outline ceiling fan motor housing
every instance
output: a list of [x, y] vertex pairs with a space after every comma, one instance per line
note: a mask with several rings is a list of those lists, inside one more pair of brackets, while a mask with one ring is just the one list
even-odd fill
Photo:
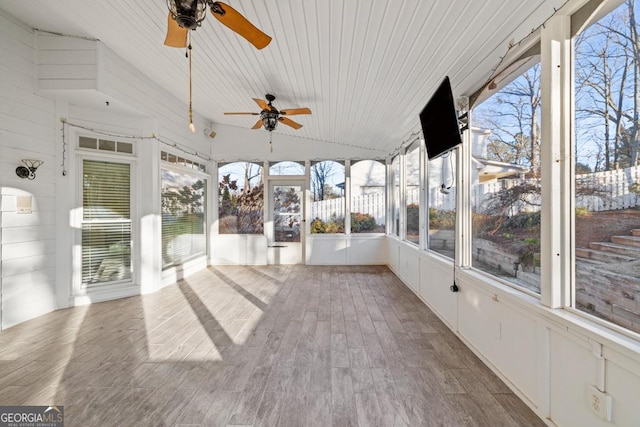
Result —
[[168, 7], [173, 17], [180, 27], [193, 30], [200, 26], [206, 15], [206, 2], [203, 0], [167, 0]]
[[266, 110], [261, 113], [261, 118], [264, 126], [267, 131], [274, 131], [278, 123], [278, 112], [276, 111], [266, 111]]

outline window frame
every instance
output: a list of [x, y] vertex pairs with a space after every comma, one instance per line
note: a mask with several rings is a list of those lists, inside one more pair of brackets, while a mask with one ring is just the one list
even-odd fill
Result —
[[[348, 162], [348, 175], [346, 179], [349, 183], [349, 197], [345, 202], [347, 207], [349, 218], [349, 226], [347, 230], [349, 234], [353, 234], [357, 236], [376, 235], [386, 234], [387, 220], [387, 188], [388, 178], [386, 161], [381, 159], [367, 159], [363, 158], [363, 159], [352, 160]], [[353, 174], [353, 167], [359, 163], [364, 162], [376, 162], [382, 169], [384, 177], [384, 180], [382, 196], [384, 197], [383, 209], [384, 215], [384, 224], [382, 225], [383, 231], [375, 232], [353, 232], [351, 229], [352, 225], [350, 215], [354, 213], [352, 203], [353, 196], [352, 191], [353, 182], [352, 178]], [[345, 216], [345, 221], [348, 219]], [[346, 194], [346, 187], [345, 192]]]
[[[350, 220], [348, 217], [350, 210], [347, 194], [351, 191], [347, 189], [347, 183], [349, 182], [349, 178], [350, 161], [348, 160], [326, 158], [328, 159], [318, 159], [309, 161], [308, 167], [306, 170], [308, 177], [308, 188], [310, 200], [307, 208], [309, 212], [309, 216], [310, 220], [309, 225], [309, 234], [318, 235], [342, 235], [342, 236], [350, 234]], [[343, 168], [344, 185], [342, 198], [343, 202], [342, 210], [343, 232], [316, 233], [312, 232], [314, 220], [312, 212], [313, 204], [321, 201], [314, 200], [314, 192], [313, 169], [318, 163], [331, 162], [336, 163]]]
[[[401, 185], [400, 198], [401, 202], [400, 211], [400, 216], [405, 218], [402, 232], [402, 240], [410, 244], [421, 248], [425, 239], [423, 214], [424, 212], [424, 173], [423, 173], [426, 151], [425, 146], [421, 139], [416, 138], [406, 145], [402, 153], [403, 160], [401, 163]], [[418, 206], [418, 242], [413, 242], [407, 238], [409, 220], [407, 199], [408, 201], [408, 167], [407, 154], [417, 152], [418, 162], [418, 179], [419, 181], [417, 190]]]
[[204, 215], [204, 226], [205, 248], [204, 254], [198, 255], [188, 259], [180, 264], [172, 264], [166, 267], [162, 267], [162, 245], [159, 250], [160, 264], [160, 269], [163, 276], [169, 272], [186, 264], [203, 257], [208, 260], [210, 251], [210, 232], [212, 225], [210, 220], [211, 216], [212, 203], [211, 184], [211, 175], [198, 169], [195, 169], [175, 163], [162, 160], [160, 160], [158, 175], [158, 187], [159, 195], [158, 199], [160, 203], [159, 210], [159, 232], [160, 244], [162, 241], [162, 171], [164, 169], [179, 173], [191, 174], [205, 180], [205, 200], [203, 205], [205, 210]]
[[[386, 202], [389, 207], [387, 214], [388, 234], [401, 240], [403, 239], [402, 232], [404, 221], [401, 207], [403, 198], [402, 195], [402, 171], [403, 157], [399, 152], [389, 158], [388, 163], [387, 186], [388, 188]], [[394, 161], [397, 159], [398, 163], [394, 170]], [[397, 184], [398, 187], [398, 193], [396, 196], [395, 188]], [[396, 182], [396, 172], [397, 174], [397, 183]]]
[[[565, 283], [554, 284], [551, 288], [553, 299], [550, 301], [567, 312], [637, 341], [640, 337], [640, 333], [587, 312], [576, 307], [576, 288], [578, 284], [576, 277], [576, 248], [574, 242], [576, 230], [576, 216], [575, 165], [573, 160], [569, 166], [561, 170], [563, 181], [562, 189], [568, 194], [567, 207], [562, 219], [567, 223], [562, 237], [571, 250], [562, 256], [562, 260], [565, 264], [566, 270], [563, 277], [569, 277]], [[602, 6], [585, 19], [583, 14], [577, 18], [582, 20], [575, 25], [572, 20], [576, 14], [566, 16], [567, 22], [559, 36], [562, 46], [568, 46], [563, 51], [556, 53], [560, 60], [567, 63], [569, 72], [563, 74], [561, 82], [567, 88], [561, 93], [568, 105], [562, 111], [562, 123], [570, 130], [570, 135], [565, 144], [558, 147], [572, 154], [576, 148], [576, 128], [575, 77], [576, 73], [575, 40], [580, 34], [622, 5], [625, 1], [619, 0], [608, 1], [604, 0]]]
[[[216, 222], [211, 224], [213, 234], [221, 236], [243, 235], [247, 236], [250, 235], [252, 236], [265, 235], [266, 213], [266, 202], [265, 198], [267, 194], [267, 175], [268, 171], [264, 170], [266, 166], [264, 162], [237, 160], [239, 161], [223, 162], [218, 162], [215, 168], [216, 184], [215, 188], [211, 188], [209, 191], [213, 199], [212, 201], [215, 206], [215, 210], [212, 214]], [[220, 233], [220, 197], [218, 193], [221, 175], [219, 171], [227, 165], [236, 164], [244, 164], [246, 163], [250, 163], [260, 168], [260, 181], [263, 186], [263, 198], [262, 219], [263, 229], [261, 233]], [[292, 175], [271, 175], [275, 177], [288, 177]]]
[[[139, 259], [138, 248], [139, 244], [137, 240], [138, 232], [137, 181], [137, 160], [131, 154], [94, 150], [77, 150], [76, 161], [77, 169], [76, 174], [78, 178], [75, 184], [76, 190], [76, 204], [77, 208], [72, 210], [72, 224], [76, 231], [74, 235], [74, 247], [72, 253], [73, 265], [78, 267], [72, 268], [72, 292], [71, 297], [91, 296], [93, 294], [99, 294], [124, 288], [136, 286], [136, 278], [138, 274]], [[82, 265], [83, 261], [82, 252], [82, 238], [83, 212], [84, 194], [83, 196], [84, 179], [83, 175], [84, 169], [84, 160], [125, 164], [129, 165], [130, 192], [129, 190], [131, 233], [131, 270], [129, 279], [118, 281], [100, 283], [94, 286], [85, 286], [82, 281]]]

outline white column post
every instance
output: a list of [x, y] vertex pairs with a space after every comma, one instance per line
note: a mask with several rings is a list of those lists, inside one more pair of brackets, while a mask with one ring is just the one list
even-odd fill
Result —
[[541, 237], [541, 302], [548, 307], [557, 308], [569, 303], [571, 276], [571, 237], [570, 233], [571, 221], [572, 194], [569, 179], [573, 159], [571, 153], [571, 102], [572, 98], [570, 40], [570, 16], [558, 13], [545, 24], [541, 34], [541, 95], [542, 99], [541, 118], [542, 134], [540, 159], [542, 184], [541, 201], [541, 220], [544, 231]]

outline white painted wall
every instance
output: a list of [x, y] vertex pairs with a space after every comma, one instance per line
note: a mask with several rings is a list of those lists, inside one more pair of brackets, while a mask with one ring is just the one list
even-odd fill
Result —
[[217, 234], [212, 236], [211, 241], [210, 254], [210, 264], [217, 265], [267, 265], [267, 237], [263, 234], [250, 235], [248, 234]]
[[[55, 181], [56, 161], [54, 140], [56, 136], [55, 117], [55, 102], [34, 94], [35, 71], [34, 34], [30, 29], [0, 14], [0, 49], [2, 59], [0, 65], [2, 76], [0, 80], [0, 256], [0, 285], [2, 293], [1, 312], [2, 319], [1, 327], [6, 328], [55, 309], [55, 276], [56, 266], [55, 247], [56, 220], [55, 199], [56, 185]], [[38, 169], [36, 180], [19, 179], [14, 172], [23, 159], [37, 159], [46, 162]], [[33, 212], [29, 214], [16, 213], [16, 198], [19, 194], [32, 196]]]
[[[387, 236], [390, 268], [495, 372], [537, 413], [551, 425], [566, 426], [636, 426], [640, 419], [640, 407], [637, 400], [640, 395], [640, 345], [638, 341], [597, 325], [580, 316], [561, 309], [552, 310], [542, 306], [537, 299], [500, 283], [481, 272], [457, 269], [455, 279], [460, 289], [459, 293], [452, 293], [448, 288], [453, 282], [453, 262], [435, 254], [429, 253], [391, 236]], [[590, 385], [598, 386], [613, 397], [613, 423], [605, 422], [590, 410], [587, 391]]]
[[[388, 259], [384, 235], [343, 235], [324, 235], [313, 234], [305, 236], [305, 264], [310, 265], [385, 265]], [[268, 244], [266, 236], [262, 235], [214, 235], [211, 239], [211, 250], [210, 263], [214, 265], [266, 265], [268, 261]]]
[[387, 257], [385, 239], [385, 235], [379, 235], [353, 234], [349, 235], [339, 234], [310, 234], [306, 236], [306, 264], [311, 265], [382, 265], [386, 263]]
[[[99, 42], [38, 33], [0, 11], [0, 50], [2, 54], [0, 89], [0, 277], [2, 318], [1, 327], [5, 328], [70, 304], [84, 303], [157, 290], [170, 278], [174, 280], [206, 265], [206, 256], [174, 271], [161, 272], [160, 247], [159, 153], [161, 149], [172, 151], [176, 143], [192, 152], [209, 154], [211, 140], [202, 132], [190, 133], [187, 128], [187, 110], [184, 101], [176, 99], [151, 82]], [[130, 136], [159, 136], [166, 144], [154, 139], [131, 140], [136, 147], [136, 156], [132, 159], [134, 202], [134, 286], [86, 295], [73, 288], [74, 245], [78, 243], [79, 232], [73, 221], [73, 214], [80, 205], [78, 167], [83, 151], [75, 149], [78, 135], [105, 137], [89, 129]], [[19, 179], [14, 170], [26, 157], [45, 161], [38, 170], [36, 180]], [[32, 195], [33, 212], [27, 215], [16, 212], [16, 195]], [[193, 120], [201, 131], [210, 125], [196, 115]], [[68, 123], [63, 130], [62, 117]]]

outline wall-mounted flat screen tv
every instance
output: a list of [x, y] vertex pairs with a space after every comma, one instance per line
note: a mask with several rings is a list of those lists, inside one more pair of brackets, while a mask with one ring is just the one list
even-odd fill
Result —
[[430, 160], [442, 155], [458, 145], [462, 143], [460, 128], [454, 100], [449, 79], [447, 75], [425, 106], [420, 115], [420, 119], [428, 156]]

